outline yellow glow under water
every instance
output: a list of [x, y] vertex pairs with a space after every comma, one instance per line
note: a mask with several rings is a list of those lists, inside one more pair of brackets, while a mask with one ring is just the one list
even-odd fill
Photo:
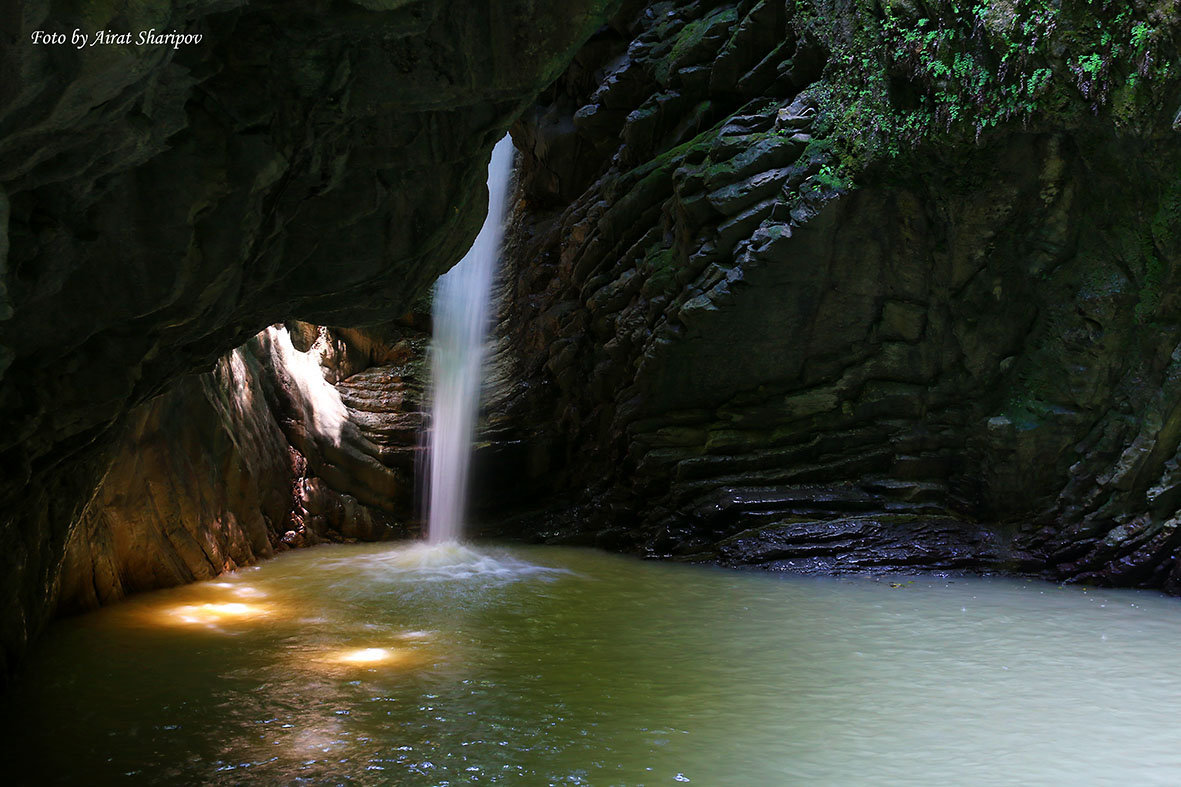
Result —
[[249, 620], [269, 615], [270, 611], [261, 605], [236, 602], [218, 603], [189, 604], [163, 608], [161, 616], [164, 623], [198, 624], [219, 623]]
[[348, 664], [368, 665], [388, 662], [397, 659], [397, 653], [385, 648], [365, 648], [363, 649], [346, 651], [338, 655], [336, 660], [341, 663]]
[[310, 668], [327, 675], [347, 676], [356, 671], [380, 671], [387, 674], [400, 673], [410, 674], [440, 666], [445, 661], [436, 654], [416, 645], [411, 647], [377, 646], [340, 648], [324, 652], [310, 659], [303, 659], [293, 667], [300, 669]]
[[1181, 784], [1176, 716], [1181, 700], [1176, 654], [1181, 648], [1181, 603], [1149, 594], [1062, 588], [1042, 583], [920, 577], [901, 582], [776, 577], [632, 560], [581, 549], [543, 548], [486, 549], [382, 545], [327, 547], [295, 552], [208, 583], [145, 594], [96, 613], [60, 621], [36, 651], [0, 713], [0, 751], [7, 752], [3, 784], [237, 784], [596, 784]]

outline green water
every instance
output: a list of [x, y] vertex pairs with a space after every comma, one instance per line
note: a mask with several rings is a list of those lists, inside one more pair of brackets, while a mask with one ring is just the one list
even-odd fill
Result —
[[4, 784], [594, 784], [774, 785], [779, 784], [1181, 784], [1181, 606], [1174, 600], [1142, 593], [1061, 588], [1037, 582], [966, 579], [810, 579], [643, 562], [596, 552], [561, 548], [438, 548], [385, 546], [321, 547], [293, 553], [211, 583], [148, 594], [100, 612], [61, 622], [33, 652], [33, 665], [3, 708]]

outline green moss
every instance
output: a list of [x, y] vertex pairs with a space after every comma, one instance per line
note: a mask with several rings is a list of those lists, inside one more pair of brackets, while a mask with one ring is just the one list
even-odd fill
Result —
[[716, 125], [691, 139], [659, 154], [615, 178], [605, 185], [604, 193], [610, 200], [643, 202], [644, 195], [665, 189], [675, 170], [687, 162], [698, 163], [705, 160], [721, 125]]
[[667, 83], [673, 71], [680, 66], [685, 56], [701, 43], [709, 31], [716, 26], [722, 25], [729, 27], [738, 21], [736, 8], [724, 8], [715, 10], [701, 19], [686, 24], [673, 43], [670, 51], [655, 68], [654, 73], [660, 83]]
[[676, 270], [679, 266], [679, 259], [674, 249], [665, 247], [660, 243], [655, 243], [647, 249], [643, 258], [637, 265], [637, 271], [646, 278], [640, 292], [643, 297], [649, 298], [659, 293], [672, 289], [675, 283]]
[[1048, 403], [1038, 398], [1032, 391], [1022, 390], [1013, 394], [1002, 410], [1004, 415], [1018, 431], [1028, 431], [1036, 428], [1051, 419], [1054, 408]]
[[842, 183], [876, 159], [895, 156], [936, 135], [972, 142], [999, 126], [1050, 123], [1059, 127], [1083, 122], [1088, 115], [1109, 110], [1117, 125], [1135, 128], [1158, 114], [1168, 97], [1176, 51], [1170, 33], [1181, 19], [1177, 0], [1151, 0], [1133, 5], [1113, 0], [933, 0], [922, 5], [894, 0], [794, 0], [794, 26], [802, 38], [830, 51], [829, 63], [821, 81], [811, 89], [820, 111], [817, 131], [834, 141], [831, 182]]
[[656, 245], [649, 249], [647, 254], [640, 268], [652, 271], [670, 270], [677, 262], [676, 256], [671, 248], [665, 248], [659, 245]]
[[1157, 211], [1154, 215], [1150, 225], [1154, 243], [1162, 247], [1173, 248], [1178, 244], [1178, 235], [1181, 230], [1181, 177], [1172, 182], [1162, 195], [1159, 202]]
[[[745, 165], [741, 155], [736, 156], [723, 156], [721, 161], [714, 161], [711, 159], [701, 167], [701, 174], [708, 179], [724, 178], [730, 175], [740, 168]], [[741, 136], [747, 149], [752, 150], [764, 144], [769, 139], [773, 138], [779, 143], [782, 133], [778, 131], [766, 131], [764, 132], [752, 132]], [[719, 137], [715, 131], [710, 136], [711, 143]], [[763, 110], [769, 112], [774, 110]]]
[[1168, 268], [1159, 256], [1158, 249], [1176, 248], [1178, 229], [1181, 225], [1181, 178], [1171, 183], [1161, 196], [1155, 213], [1146, 232], [1139, 238], [1140, 260], [1140, 270], [1138, 300], [1134, 310], [1134, 317], [1137, 324], [1149, 324], [1155, 316], [1168, 286]]
[[1165, 266], [1155, 254], [1149, 254], [1144, 261], [1144, 275], [1138, 295], [1139, 299], [1134, 311], [1135, 321], [1139, 324], [1146, 324], [1155, 313], [1160, 301], [1162, 293], [1162, 286], [1165, 276]]

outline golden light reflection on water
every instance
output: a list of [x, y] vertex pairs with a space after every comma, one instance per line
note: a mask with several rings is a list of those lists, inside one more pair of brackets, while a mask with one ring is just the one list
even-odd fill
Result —
[[217, 629], [227, 626], [237, 627], [283, 618], [281, 606], [266, 600], [266, 593], [250, 586], [239, 583], [218, 582], [199, 584], [165, 594], [157, 599], [139, 600], [129, 607], [136, 619], [154, 626], [183, 627], [202, 626]]
[[364, 647], [347, 647], [321, 652], [304, 664], [332, 673], [357, 670], [406, 671], [418, 669], [432, 665], [434, 661], [431, 654], [420, 648], [411, 648], [388, 645], [376, 646], [371, 645]]
[[395, 658], [398, 654], [386, 648], [365, 648], [361, 649], [345, 651], [336, 658], [340, 663], [353, 664], [373, 664], [389, 662]]
[[230, 603], [207, 603], [196, 605], [182, 605], [164, 609], [165, 619], [184, 624], [203, 624], [247, 620], [268, 615], [270, 611], [261, 605], [232, 602]]
[[[126, 621], [154, 627], [191, 628], [214, 634], [234, 634], [262, 627], [304, 632], [302, 637], [318, 638], [313, 632], [340, 627], [340, 618], [331, 616], [306, 616], [303, 605], [284, 604], [281, 598], [244, 582], [216, 581], [196, 584], [168, 591], [156, 598], [142, 597], [114, 612], [122, 612]], [[438, 632], [408, 627], [402, 630], [366, 623], [355, 626], [351, 638], [329, 642], [322, 641], [317, 648], [295, 647], [288, 654], [292, 667], [336, 678], [363, 672], [397, 673], [430, 667], [439, 662], [439, 654], [429, 647]]]

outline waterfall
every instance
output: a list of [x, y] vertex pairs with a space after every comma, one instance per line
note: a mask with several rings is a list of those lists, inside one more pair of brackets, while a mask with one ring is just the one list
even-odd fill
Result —
[[464, 521], [468, 474], [479, 401], [494, 268], [500, 251], [514, 150], [507, 136], [494, 147], [488, 174], [489, 210], [484, 225], [467, 255], [437, 282], [433, 304], [433, 334], [430, 352], [431, 382], [428, 501], [428, 531], [431, 544], [458, 541]]

